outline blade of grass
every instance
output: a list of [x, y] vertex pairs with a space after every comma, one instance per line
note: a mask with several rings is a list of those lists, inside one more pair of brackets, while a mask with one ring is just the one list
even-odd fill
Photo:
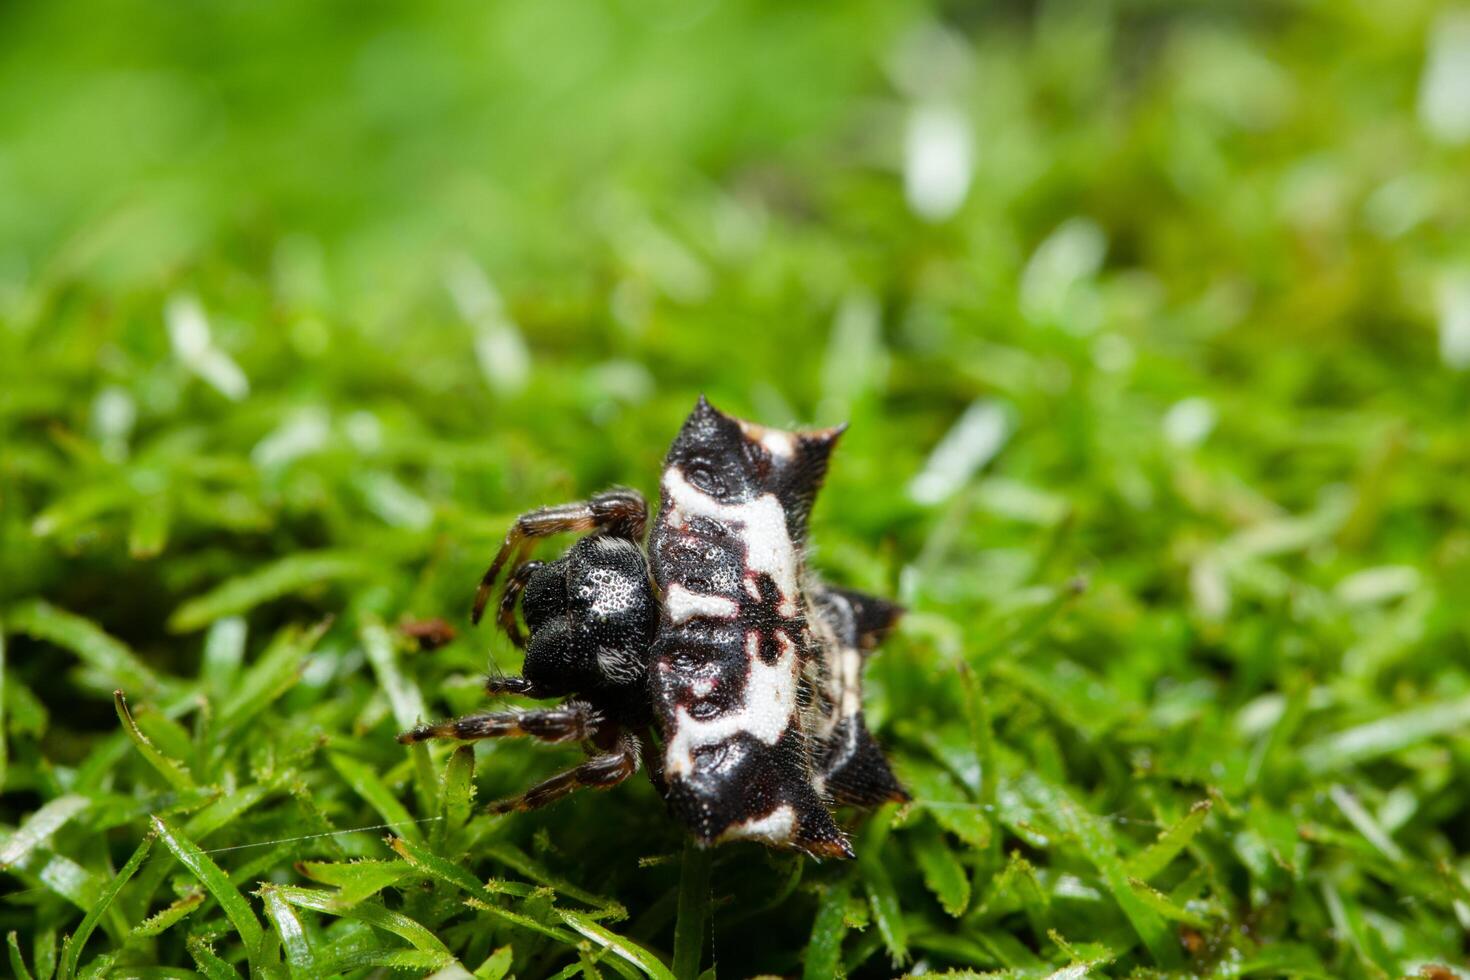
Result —
[[849, 879], [843, 878], [824, 887], [806, 950], [803, 972], [803, 980], [827, 980], [838, 975], [841, 962], [842, 943], [847, 931], [846, 910], [850, 893]]
[[379, 687], [386, 693], [392, 706], [396, 723], [401, 730], [412, 728], [426, 718], [426, 711], [422, 696], [416, 684], [402, 674], [398, 669], [396, 649], [391, 636], [380, 622], [372, 621], [361, 627], [359, 635], [364, 651], [377, 679]]
[[221, 736], [234, 731], [244, 725], [296, 684], [306, 658], [329, 627], [330, 619], [309, 628], [288, 627], [278, 632], [267, 648], [247, 670], [231, 692], [219, 718], [218, 729]]
[[7, 935], [7, 943], [10, 963], [13, 976], [18, 980], [34, 980], [32, 973], [26, 965], [19, 946], [19, 939], [16, 930], [11, 930]]
[[219, 866], [192, 841], [162, 817], [154, 815], [151, 819], [155, 833], [182, 863], [204, 886], [219, 904], [240, 936], [254, 972], [266, 967], [262, 959], [264, 932], [259, 920], [245, 898]]
[[881, 857], [894, 817], [894, 810], [890, 807], [879, 811], [871, 820], [861, 848], [858, 863], [860, 874], [878, 930], [883, 939], [893, 966], [899, 966], [908, 960], [907, 931], [897, 893]]
[[207, 899], [207, 894], [202, 890], [196, 890], [182, 897], [154, 915], [147, 918], [131, 930], [130, 937], [137, 938], [145, 938], [159, 935], [175, 925], [200, 906]]
[[1329, 796], [1352, 825], [1363, 837], [1393, 863], [1398, 864], [1403, 862], [1405, 857], [1404, 852], [1362, 805], [1354, 794], [1341, 784], [1335, 783], [1329, 788]]
[[964, 865], [950, 848], [937, 828], [926, 822], [925, 826], [908, 836], [915, 860], [929, 889], [939, 900], [946, 913], [953, 917], [962, 916], [969, 903], [971, 889]]
[[622, 904], [612, 899], [597, 895], [553, 873], [510, 844], [498, 842], [484, 848], [484, 855], [503, 864], [529, 879], [550, 888], [556, 892], [583, 903], [611, 913], [611, 918], [620, 919], [627, 915]]
[[123, 888], [133, 876], [151, 851], [154, 841], [153, 834], [148, 834], [143, 839], [130, 858], [104, 889], [97, 902], [88, 910], [79, 926], [64, 942], [58, 976], [60, 980], [70, 980], [75, 974], [81, 951], [97, 924], [108, 911]]
[[247, 633], [246, 621], [241, 617], [224, 617], [212, 623], [206, 635], [201, 672], [201, 677], [210, 693], [216, 698], [223, 698], [230, 690], [243, 662], [246, 647]]
[[356, 920], [401, 937], [416, 949], [440, 959], [438, 968], [456, 960], [451, 952], [433, 932], [418, 922], [400, 913], [392, 911], [372, 900], [344, 908], [332, 892], [291, 886], [275, 886], [275, 891], [285, 901], [294, 906]]
[[606, 949], [640, 969], [653, 980], [676, 980], [674, 974], [653, 954], [641, 946], [607, 929], [587, 916], [567, 910], [557, 909], [557, 914], [576, 931], [594, 943]]
[[570, 946], [575, 946], [577, 942], [576, 937], [564, 930], [548, 926], [530, 917], [496, 904], [489, 903], [477, 898], [472, 897], [464, 900], [464, 904], [468, 907], [488, 913], [503, 920]]
[[168, 630], [178, 633], [190, 632], [203, 627], [222, 617], [241, 614], [259, 605], [290, 594], [320, 586], [324, 582], [371, 577], [381, 565], [366, 556], [351, 552], [322, 551], [289, 555], [245, 575], [227, 580], [208, 592], [185, 603], [176, 610], [167, 622]]
[[1161, 916], [1135, 894], [1129, 884], [1127, 870], [1118, 855], [1116, 842], [1104, 823], [1086, 811], [1065, 792], [1032, 773], [1026, 773], [1018, 782], [1025, 794], [1044, 813], [1056, 820], [1060, 828], [1080, 845], [1083, 853], [1102, 875], [1114, 900], [1158, 963], [1171, 968], [1179, 959], [1177, 946]]
[[1193, 840], [1208, 816], [1212, 806], [1209, 800], [1202, 800], [1195, 803], [1183, 819], [1160, 834], [1154, 843], [1128, 861], [1127, 870], [1130, 876], [1147, 881], [1163, 871], [1184, 848]]
[[8, 695], [6, 680], [6, 640], [3, 620], [0, 620], [0, 795], [4, 792], [8, 768], [8, 729], [5, 707]]
[[694, 844], [692, 839], [686, 841], [681, 869], [674, 940], [673, 973], [680, 980], [697, 980], [704, 947], [711, 902], [711, 884], [710, 879], [711, 861], [709, 849]]
[[1354, 764], [1388, 755], [1438, 736], [1465, 729], [1470, 723], [1470, 696], [1457, 700], [1424, 707], [1418, 707], [1324, 737], [1305, 746], [1301, 751], [1302, 761], [1310, 773], [1318, 775], [1342, 769]]
[[470, 818], [475, 794], [474, 772], [475, 762], [474, 751], [471, 745], [461, 745], [454, 750], [447, 761], [440, 796], [442, 819], [431, 834], [437, 850], [442, 850], [445, 842], [450, 834], [464, 826]]
[[311, 978], [320, 975], [312, 948], [303, 925], [288, 902], [281, 896], [275, 886], [263, 884], [256, 894], [262, 899], [267, 918], [275, 928], [281, 940], [288, 969], [292, 977]]
[[118, 689], [114, 694], [115, 711], [128, 736], [143, 757], [168, 783], [181, 792], [191, 791], [197, 788], [188, 769], [183, 763], [164, 754], [138, 727], [129, 709], [124, 692]]
[[5, 612], [4, 620], [8, 629], [70, 650], [91, 667], [105, 676], [117, 687], [140, 690], [154, 696], [165, 687], [159, 676], [143, 663], [132, 650], [88, 620], [38, 599], [19, 602]]
[[240, 974], [230, 964], [215, 954], [201, 937], [191, 936], [186, 942], [187, 949], [202, 974], [209, 980], [239, 980]]
[[369, 804], [397, 833], [421, 843], [424, 837], [421, 828], [413, 819], [407, 810], [372, 768], [360, 761], [342, 753], [329, 753], [329, 760], [332, 766], [357, 795]]
[[1200, 929], [1206, 929], [1210, 926], [1206, 919], [1177, 905], [1167, 896], [1150, 887], [1147, 883], [1137, 878], [1130, 878], [1128, 882], [1134, 894], [1142, 903], [1167, 920], [1178, 922]]
[[326, 862], [308, 861], [299, 863], [298, 868], [309, 879], [338, 888], [338, 901], [345, 906], [354, 905], [388, 887], [416, 874], [415, 870], [398, 861], [363, 860], [351, 862]]
[[69, 794], [50, 801], [30, 815], [26, 820], [0, 847], [0, 871], [25, 863], [38, 848], [44, 847], [54, 834], [70, 820], [91, 806], [92, 801], [87, 797], [74, 794]]

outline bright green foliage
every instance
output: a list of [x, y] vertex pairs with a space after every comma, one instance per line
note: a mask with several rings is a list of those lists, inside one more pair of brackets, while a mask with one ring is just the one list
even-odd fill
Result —
[[[1393, 977], [1464, 959], [1470, 904], [1470, 100], [1470, 20], [1430, 0], [1195, 3], [1087, 0], [976, 4], [508, 0], [403, 4], [83, 0], [0, 7], [0, 922], [2, 972], [19, 977], [599, 977], [890, 976], [911, 968], [976, 976]], [[480, 709], [485, 671], [518, 669], [508, 642], [465, 621], [474, 586], [515, 513], [622, 483], [653, 494], [663, 448], [700, 391], [731, 412], [777, 425], [850, 423], [813, 521], [814, 567], [832, 581], [900, 597], [911, 613], [869, 669], [868, 716], [916, 799], [851, 824], [858, 861], [820, 864], [750, 845], [694, 854], [646, 780], [510, 817], [483, 808], [580, 758], [575, 747], [398, 745], [392, 736], [419, 719]], [[460, 632], [446, 647], [423, 651], [401, 625], [440, 617]]]

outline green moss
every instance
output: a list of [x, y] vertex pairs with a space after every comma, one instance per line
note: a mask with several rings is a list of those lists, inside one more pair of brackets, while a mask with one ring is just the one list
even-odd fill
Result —
[[[169, 5], [95, 0], [9, 9], [0, 20], [0, 664], [0, 926], [15, 975], [464, 975], [892, 975], [905, 967], [1030, 978], [1054, 974], [1387, 977], [1462, 959], [1470, 896], [1470, 630], [1467, 143], [1456, 141], [1453, 20], [1431, 3], [1162, 5], [1135, 0], [996, 5], [937, 14], [918, 4], [268, 4]], [[515, 513], [620, 483], [652, 492], [666, 442], [700, 391], [728, 410], [773, 424], [851, 422], [813, 522], [814, 566], [833, 581], [901, 597], [911, 613], [870, 670], [868, 712], [917, 801], [853, 826], [859, 861], [826, 865], [742, 845], [694, 855], [646, 782], [579, 796], [538, 814], [492, 817], [479, 806], [570, 763], [576, 751], [507, 743], [463, 753], [393, 741], [416, 717], [474, 710], [486, 669], [517, 669], [509, 643], [466, 622], [476, 581]], [[396, 625], [440, 616], [461, 631], [444, 649], [421, 653]]]

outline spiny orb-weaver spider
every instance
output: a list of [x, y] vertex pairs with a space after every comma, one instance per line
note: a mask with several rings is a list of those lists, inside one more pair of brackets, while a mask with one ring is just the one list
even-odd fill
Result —
[[[842, 427], [794, 433], [760, 426], [721, 413], [701, 397], [670, 447], [661, 479], [659, 510], [644, 556], [647, 503], [635, 490], [612, 489], [583, 502], [534, 510], [517, 519], [479, 585], [472, 619], [478, 623], [502, 569], [511, 568], [495, 619], [515, 644], [526, 650], [522, 676], [490, 679], [487, 694], [567, 699], [552, 709], [482, 713], [418, 727], [399, 736], [401, 742], [523, 735], [549, 742], [581, 741], [589, 760], [491, 808], [497, 812], [538, 808], [582, 787], [608, 788], [630, 777], [643, 763], [656, 787], [703, 845], [746, 838], [823, 857], [852, 857], [852, 847], [832, 816], [831, 805], [869, 806], [908, 798], [864, 722], [861, 698], [862, 663], [892, 627], [902, 610], [891, 601], [826, 585], [807, 572], [804, 548], [808, 516]], [[567, 532], [590, 532], [554, 562], [526, 560], [537, 538]], [[517, 606], [530, 632], [527, 640], [517, 623]]]

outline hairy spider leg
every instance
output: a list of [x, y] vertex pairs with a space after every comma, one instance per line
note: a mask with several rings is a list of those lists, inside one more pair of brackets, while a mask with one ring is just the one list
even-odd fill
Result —
[[516, 647], [524, 650], [526, 639], [516, 620], [516, 603], [525, 589], [532, 575], [546, 564], [540, 561], [526, 561], [515, 567], [509, 575], [498, 609], [497, 623]]
[[597, 731], [602, 718], [591, 705], [583, 701], [569, 700], [555, 707], [537, 710], [486, 712], [419, 726], [396, 737], [401, 744], [410, 744], [433, 739], [469, 741], [488, 738], [523, 736], [550, 743], [589, 740]]
[[507, 695], [519, 695], [538, 699], [547, 696], [540, 693], [534, 683], [521, 676], [502, 675], [487, 678], [484, 689], [487, 696], [493, 697]]
[[641, 542], [647, 522], [647, 505], [642, 495], [632, 489], [614, 488], [595, 495], [586, 501], [543, 508], [521, 515], [511, 527], [500, 549], [479, 584], [472, 612], [472, 622], [479, 623], [500, 570], [509, 562], [514, 567], [520, 565], [536, 539], [557, 534], [582, 531], [596, 531]]
[[607, 789], [622, 783], [638, 771], [640, 754], [638, 739], [629, 734], [621, 733], [609, 752], [594, 756], [584, 763], [556, 775], [534, 786], [523, 794], [492, 803], [487, 809], [492, 813], [504, 813], [536, 809], [560, 799], [581, 788]]

